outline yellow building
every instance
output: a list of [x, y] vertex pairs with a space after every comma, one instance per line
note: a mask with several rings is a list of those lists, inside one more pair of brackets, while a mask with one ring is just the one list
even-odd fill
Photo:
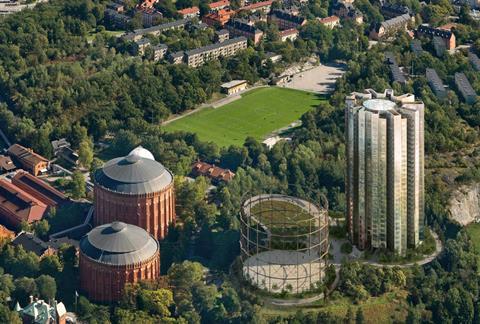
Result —
[[247, 81], [245, 80], [232, 80], [232, 81], [225, 83], [221, 85], [222, 92], [223, 92], [229, 95], [237, 93], [246, 89], [247, 87]]

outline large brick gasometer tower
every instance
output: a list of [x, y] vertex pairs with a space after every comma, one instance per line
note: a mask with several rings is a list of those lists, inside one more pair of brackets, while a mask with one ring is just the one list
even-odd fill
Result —
[[89, 298], [98, 302], [109, 302], [118, 301], [122, 296], [125, 284], [130, 283], [135, 283], [141, 280], [156, 280], [160, 275], [160, 265], [159, 242], [143, 229], [136, 226], [119, 222], [99, 226], [90, 231], [80, 242], [79, 264], [80, 276], [80, 289], [87, 294]]
[[110, 160], [94, 174], [94, 201], [95, 211], [94, 222], [95, 226], [118, 221], [136, 225], [146, 230], [160, 241], [166, 236], [169, 224], [175, 222], [175, 202], [173, 174], [160, 163], [156, 161], [149, 151], [141, 147], [137, 147], [125, 157], [121, 157]]

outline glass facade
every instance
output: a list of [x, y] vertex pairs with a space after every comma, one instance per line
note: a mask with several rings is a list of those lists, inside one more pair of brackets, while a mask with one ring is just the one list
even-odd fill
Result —
[[354, 93], [347, 98], [345, 115], [346, 121], [347, 168], [346, 177], [346, 190], [347, 206], [346, 215], [349, 236], [353, 244], [361, 249], [376, 248], [387, 248], [400, 254], [405, 254], [407, 247], [416, 247], [423, 238], [423, 206], [424, 202], [423, 175], [423, 103], [414, 101], [413, 96], [394, 97], [392, 91], [388, 90], [382, 95], [371, 90], [363, 94]]

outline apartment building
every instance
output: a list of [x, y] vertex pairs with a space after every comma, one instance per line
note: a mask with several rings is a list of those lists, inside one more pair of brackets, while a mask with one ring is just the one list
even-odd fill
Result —
[[458, 90], [464, 99], [466, 103], [470, 104], [474, 104], [477, 100], [477, 95], [475, 91], [464, 73], [460, 73], [456, 72], [454, 77], [455, 79], [455, 84]]
[[452, 31], [439, 28], [434, 28], [427, 25], [420, 25], [416, 32], [418, 36], [433, 38], [435, 37], [443, 42], [445, 46], [446, 50], [450, 51], [456, 49], [456, 39], [454, 34]]
[[323, 25], [331, 29], [332, 29], [339, 25], [340, 23], [340, 19], [338, 16], [332, 15], [334, 16], [331, 16], [323, 18], [317, 18], [318, 21]]
[[402, 30], [407, 30], [408, 25], [413, 21], [413, 17], [408, 14], [403, 15], [392, 18], [380, 23], [375, 24], [374, 26], [370, 31], [369, 37], [375, 40], [379, 40], [383, 38], [391, 36], [398, 32]]
[[414, 95], [409, 94], [394, 96], [393, 90], [387, 90], [382, 94], [370, 89], [362, 93], [353, 93], [346, 98], [346, 143], [347, 165], [346, 188], [347, 210], [346, 214], [348, 233], [351, 242], [360, 249], [387, 249], [401, 255], [405, 254], [408, 248], [413, 248], [422, 243], [424, 230], [424, 103], [416, 100]]
[[215, 31], [215, 37], [214, 35], [215, 42], [217, 42], [221, 43], [230, 38], [230, 34], [228, 30], [226, 29], [220, 29], [222, 30]]
[[185, 52], [185, 62], [189, 65], [187, 66], [195, 67], [199, 66], [210, 60], [214, 59], [218, 59], [220, 57], [226, 57], [234, 55], [239, 51], [247, 48], [247, 38], [243, 36], [239, 37], [233, 38], [227, 40], [221, 43], [217, 43], [209, 45], [188, 51]]
[[446, 97], [447, 96], [447, 92], [445, 88], [445, 86], [443, 82], [435, 70], [436, 69], [427, 68], [426, 71], [426, 77], [430, 87], [434, 93], [437, 97], [442, 99]]
[[130, 33], [125, 34], [122, 38], [126, 40], [135, 41], [141, 39], [145, 35], [150, 34], [154, 36], [158, 36], [163, 32], [167, 30], [178, 29], [184, 29], [187, 24], [192, 20], [188, 18], [184, 18], [186, 19], [182, 19], [150, 27], [149, 28], [137, 29]]
[[248, 24], [248, 22], [243, 19], [238, 18], [234, 18], [229, 21], [224, 27], [229, 31], [230, 35], [235, 36], [244, 36], [253, 41], [256, 46], [262, 39], [264, 34], [264, 32], [252, 25]]
[[288, 11], [278, 9], [274, 9], [269, 18], [271, 22], [276, 23], [280, 30], [284, 30], [293, 28], [297, 28], [306, 24], [307, 20], [303, 17], [294, 14]]
[[178, 9], [178, 13], [183, 17], [181, 18], [194, 18], [199, 17], [200, 13], [200, 11], [198, 7], [194, 6], [192, 7], [186, 8], [179, 10]]

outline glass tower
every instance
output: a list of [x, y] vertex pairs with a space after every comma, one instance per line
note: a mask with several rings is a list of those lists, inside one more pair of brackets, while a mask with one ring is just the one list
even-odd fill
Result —
[[346, 189], [347, 206], [346, 215], [349, 238], [359, 249], [384, 248], [404, 255], [408, 247], [416, 247], [423, 239], [424, 209], [424, 185], [423, 181], [424, 171], [423, 113], [424, 103], [415, 101], [414, 95], [393, 96], [393, 90], [386, 90], [382, 95], [369, 89], [364, 93], [353, 93], [347, 97], [345, 114], [347, 158]]

